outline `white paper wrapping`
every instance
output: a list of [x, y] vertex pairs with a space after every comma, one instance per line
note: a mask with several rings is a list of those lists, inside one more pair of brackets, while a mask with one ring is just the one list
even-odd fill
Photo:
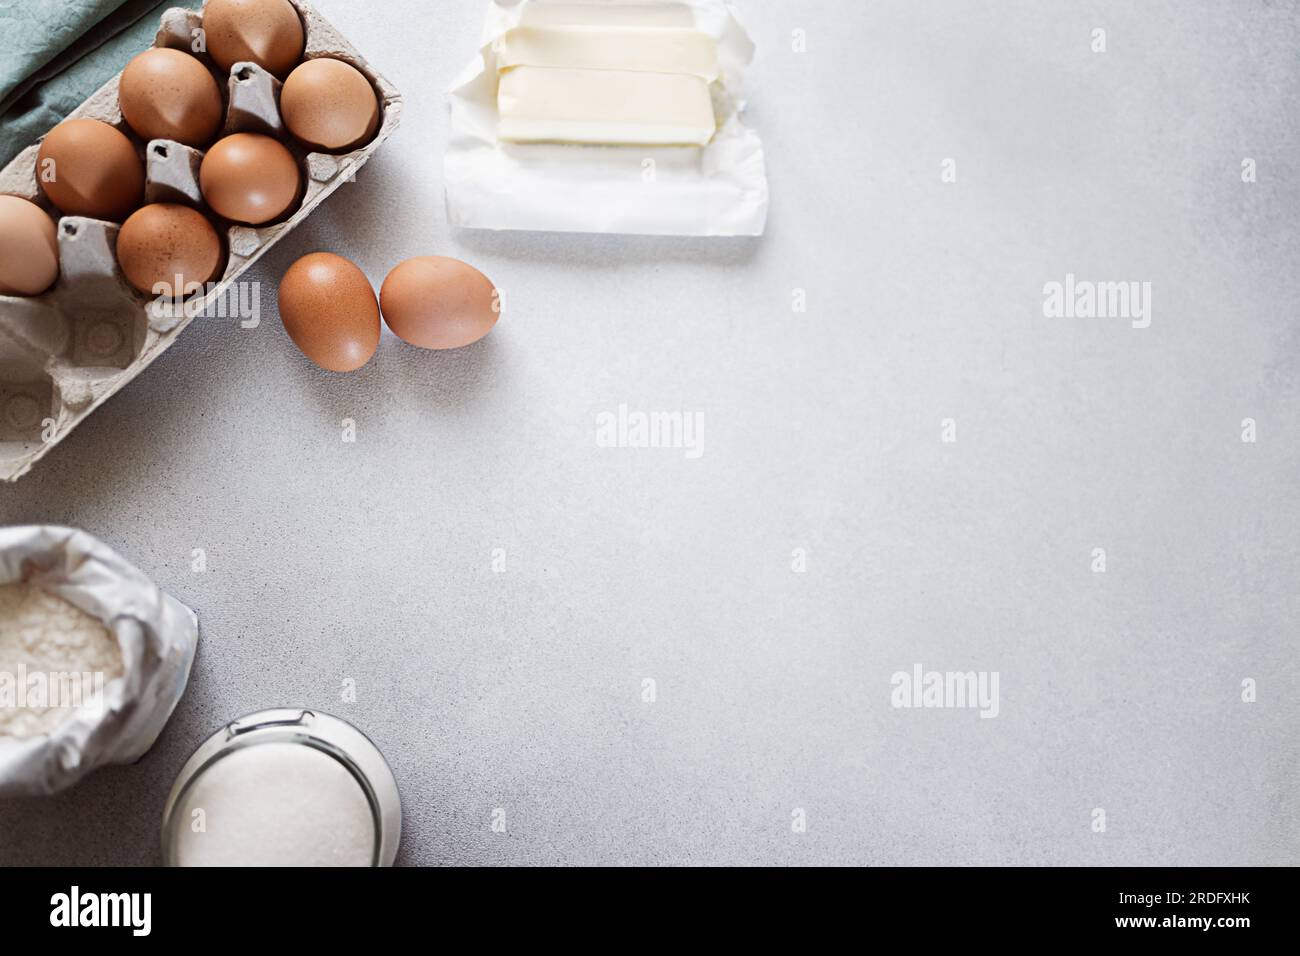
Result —
[[[498, 77], [493, 42], [518, 23], [526, 7], [550, 0], [492, 0], [479, 53], [450, 89], [451, 135], [444, 162], [448, 218], [453, 225], [471, 228], [696, 236], [758, 236], [764, 232], [768, 206], [768, 188], [762, 144], [758, 134], [742, 123], [744, 74], [754, 55], [753, 43], [727, 0], [672, 0], [691, 9], [697, 27], [715, 39], [724, 76], [715, 87], [715, 107], [721, 128], [707, 147], [614, 147], [500, 143], [496, 138]], [[578, 2], [614, 4], [630, 0], [578, 0]]]
[[0, 528], [0, 584], [26, 582], [54, 594], [101, 621], [115, 636], [123, 653], [124, 675], [105, 684], [103, 708], [78, 708], [49, 735], [30, 738], [0, 737], [0, 795], [51, 794], [72, 785], [98, 766], [135, 762], [152, 746], [185, 690], [196, 648], [199, 624], [193, 611], [161, 590], [126, 560], [87, 533], [54, 525]]

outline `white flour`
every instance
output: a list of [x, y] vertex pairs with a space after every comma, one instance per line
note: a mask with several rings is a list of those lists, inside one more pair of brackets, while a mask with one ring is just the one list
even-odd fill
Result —
[[34, 737], [49, 733], [71, 714], [76, 702], [88, 701], [103, 684], [123, 674], [122, 651], [109, 630], [99, 621], [64, 600], [41, 589], [22, 583], [0, 585], [0, 737]]
[[176, 859], [180, 866], [371, 866], [375, 845], [375, 826], [370, 804], [359, 783], [340, 762], [310, 746], [283, 742], [249, 745], [220, 758], [197, 778], [184, 800], [176, 808]]

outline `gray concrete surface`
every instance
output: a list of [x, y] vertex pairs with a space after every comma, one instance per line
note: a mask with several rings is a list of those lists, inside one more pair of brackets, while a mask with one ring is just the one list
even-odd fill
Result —
[[[774, 207], [761, 242], [456, 233], [445, 225], [439, 160], [448, 128], [442, 92], [473, 51], [482, 20], [479, 1], [318, 4], [408, 96], [405, 125], [369, 167], [259, 266], [267, 312], [259, 329], [204, 321], [17, 486], [0, 489], [0, 521], [70, 523], [103, 537], [200, 613], [204, 633], [190, 688], [158, 745], [139, 765], [103, 771], [57, 799], [0, 803], [0, 864], [154, 863], [166, 789], [190, 750], [219, 723], [264, 706], [307, 703], [355, 721], [385, 749], [404, 791], [404, 864], [1300, 864], [1297, 618], [1300, 446], [1300, 232], [1300, 17], [1294, 5], [1258, 2], [897, 2], [744, 0], [739, 5], [759, 44], [750, 118], [766, 138]], [[276, 280], [297, 256], [319, 248], [349, 255], [378, 283], [397, 260], [430, 252], [469, 259], [508, 291], [509, 314], [487, 341], [455, 354], [423, 354], [387, 336], [375, 361], [349, 378], [315, 372], [291, 346], [273, 309]], [[595, 415], [618, 406], [703, 413], [705, 454], [596, 447]], [[919, 664], [930, 670], [997, 672], [1000, 713], [892, 707], [891, 676]], [[1152, 283], [1150, 321], [1044, 317], [1044, 287], [1066, 277]], [[356, 420], [357, 442], [340, 441], [344, 418]]]

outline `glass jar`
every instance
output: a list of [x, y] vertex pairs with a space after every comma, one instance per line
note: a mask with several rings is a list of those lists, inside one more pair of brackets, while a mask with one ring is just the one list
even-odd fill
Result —
[[227, 724], [201, 744], [181, 770], [167, 799], [162, 828], [163, 857], [167, 866], [392, 866], [401, 834], [401, 805], [395, 778], [381, 752], [362, 732], [339, 718], [301, 708], [265, 710]]

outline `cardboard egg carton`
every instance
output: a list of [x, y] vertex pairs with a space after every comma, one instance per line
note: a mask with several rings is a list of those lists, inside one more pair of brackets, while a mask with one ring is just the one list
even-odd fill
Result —
[[[397, 127], [403, 104], [401, 94], [304, 0], [290, 0], [302, 16], [306, 38], [304, 58], [333, 57], [352, 64], [369, 79], [379, 95], [384, 115], [374, 139], [361, 149], [339, 155], [308, 152], [287, 136], [278, 109], [280, 82], [253, 63], [235, 63], [226, 79], [227, 117], [222, 136], [237, 132], [259, 132], [277, 136], [295, 155], [303, 172], [304, 193], [299, 207], [286, 219], [260, 228], [225, 223], [204, 206], [197, 179], [203, 152], [166, 139], [141, 144], [123, 120], [118, 100], [119, 73], [69, 116], [101, 120], [123, 131], [141, 148], [146, 170], [145, 203], [176, 202], [199, 208], [223, 231], [227, 256], [225, 269], [215, 286], [179, 307], [163, 306], [129, 287], [114, 256], [118, 224], [71, 216], [60, 218], [57, 229], [61, 270], [56, 284], [45, 295], [29, 298], [0, 296], [0, 481], [16, 481], [96, 409], [151, 364], [193, 319], [216, 306], [250, 266], [354, 174]], [[20, 195], [57, 214], [38, 185], [38, 142], [25, 150], [0, 172], [0, 194]], [[154, 44], [193, 53], [217, 71], [207, 54], [192, 49], [202, 13], [173, 7], [165, 12]]]

